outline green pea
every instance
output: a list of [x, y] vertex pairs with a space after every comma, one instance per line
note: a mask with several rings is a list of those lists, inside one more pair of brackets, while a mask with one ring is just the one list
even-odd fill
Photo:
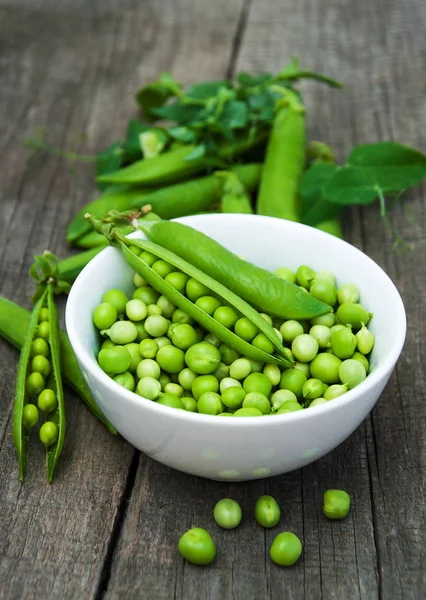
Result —
[[263, 370], [263, 374], [269, 379], [272, 385], [273, 386], [277, 386], [279, 384], [281, 377], [281, 372], [279, 368], [276, 364], [266, 364]]
[[348, 385], [347, 384], [341, 385], [343, 384], [335, 384], [330, 386], [324, 391], [323, 395], [324, 399], [328, 401], [336, 398], [340, 396], [345, 393], [348, 389]]
[[205, 285], [194, 279], [190, 278], [186, 285], [186, 294], [188, 299], [195, 303], [200, 297], [207, 296], [209, 295], [210, 291]]
[[176, 328], [173, 331], [171, 338], [173, 344], [177, 347], [183, 350], [186, 350], [197, 343], [197, 335], [194, 329], [191, 325], [185, 324], [178, 324]]
[[263, 416], [263, 413], [258, 409], [254, 407], [243, 407], [235, 411], [234, 416], [241, 417], [252, 417]]
[[171, 318], [173, 314], [176, 309], [176, 307], [167, 297], [162, 295], [158, 298], [157, 303], [157, 307], [161, 308], [163, 316], [167, 318]]
[[39, 412], [37, 408], [34, 404], [27, 404], [23, 407], [22, 418], [22, 423], [25, 429], [29, 430], [37, 424], [39, 420]]
[[309, 404], [309, 408], [312, 408], [319, 405], [327, 403], [327, 401], [325, 398], [321, 397], [319, 398], [317, 398], [314, 400]]
[[351, 283], [345, 283], [338, 289], [337, 293], [337, 297], [339, 304], [350, 303], [357, 303], [360, 297], [360, 293], [358, 288], [355, 284]]
[[194, 323], [194, 319], [181, 309], [177, 308], [174, 312], [172, 316], [172, 322], [178, 324], [192, 324]]
[[[251, 365], [251, 372], [254, 373], [263, 373], [264, 363], [252, 359], [248, 359]], [[286, 349], [284, 347], [284, 353]]]
[[297, 269], [296, 274], [296, 281], [299, 286], [303, 286], [304, 288], [309, 289], [311, 281], [315, 278], [315, 271], [308, 266], [302, 265]]
[[125, 309], [128, 299], [126, 295], [122, 290], [118, 289], [111, 289], [104, 293], [102, 299], [102, 303], [108, 303], [112, 305], [117, 311], [118, 315], [122, 315], [124, 313]]
[[337, 296], [336, 289], [334, 283], [329, 280], [325, 279], [316, 279], [311, 283], [310, 290], [310, 294], [314, 297], [323, 302], [331, 306], [335, 305], [337, 301]]
[[37, 331], [38, 337], [43, 339], [48, 340], [50, 336], [50, 323], [47, 321], [43, 321], [39, 323]]
[[196, 300], [195, 305], [208, 314], [212, 317], [215, 312], [221, 305], [220, 301], [216, 298], [210, 295], [200, 297]]
[[128, 371], [126, 371], [113, 376], [113, 380], [124, 388], [128, 390], [133, 392], [135, 388], [135, 381], [133, 375]]
[[148, 312], [146, 304], [142, 301], [138, 299], [133, 299], [128, 301], [126, 305], [125, 311], [128, 318], [132, 321], [141, 321], [146, 318]]
[[225, 389], [222, 394], [221, 398], [224, 405], [229, 408], [236, 409], [240, 408], [242, 406], [244, 398], [246, 397], [246, 393], [242, 387], [236, 386], [232, 386]]
[[101, 349], [106, 349], [111, 348], [117, 345], [109, 339], [105, 339], [102, 344], [101, 347]]
[[37, 372], [42, 374], [44, 378], [48, 377], [51, 371], [51, 364], [49, 360], [45, 356], [41, 355], [37, 355], [33, 357], [31, 364], [31, 368], [32, 372]]
[[112, 348], [102, 349], [99, 353], [98, 358], [98, 362], [101, 368], [109, 375], [114, 375], [128, 370], [130, 365], [131, 359], [129, 352], [124, 346], [118, 345]]
[[[172, 345], [165, 345], [159, 349], [157, 354], [156, 359], [161, 369], [169, 373], [178, 373], [184, 368], [185, 364], [185, 354], [181, 349], [177, 348]], [[197, 347], [193, 346], [188, 352], [193, 348]], [[187, 366], [191, 368], [191, 364]]]
[[184, 390], [191, 391], [193, 382], [197, 378], [197, 374], [192, 371], [192, 370], [188, 368], [184, 368], [183, 370], [179, 372], [178, 377], [178, 381]]
[[324, 269], [319, 271], [318, 271], [315, 276], [316, 281], [317, 280], [325, 280], [330, 281], [335, 287], [336, 285], [336, 280], [335, 275], [331, 271]]
[[304, 362], [304, 363], [312, 361], [318, 353], [319, 346], [317, 340], [312, 336], [308, 334], [303, 334], [298, 336], [293, 340], [291, 348], [293, 354], [297, 361]]
[[50, 389], [44, 389], [39, 395], [37, 401], [38, 407], [42, 412], [46, 414], [51, 412], [55, 410], [58, 406], [58, 402], [54, 391]]
[[275, 269], [273, 272], [276, 276], [281, 278], [294, 284], [296, 283], [296, 273], [289, 268], [287, 267], [282, 267]]
[[237, 380], [230, 377], [226, 377], [220, 381], [219, 388], [220, 386], [220, 393], [223, 394], [227, 388], [231, 387], [241, 387], [242, 389], [242, 384]]
[[142, 249], [139, 247], [135, 245], [129, 245], [129, 249], [130, 251], [138, 256], [142, 253]]
[[169, 383], [171, 382], [171, 378], [167, 373], [161, 372], [159, 378], [158, 376], [158, 380], [160, 383], [162, 391], [164, 391], [165, 386]]
[[354, 353], [350, 358], [354, 360], [358, 360], [364, 367], [366, 371], [366, 373], [368, 373], [370, 367], [369, 362], [365, 355], [359, 352], [354, 352]]
[[250, 374], [251, 370], [251, 364], [249, 360], [245, 358], [239, 358], [232, 363], [229, 368], [229, 373], [232, 378], [240, 380], [244, 379]]
[[183, 409], [189, 412], [197, 412], [197, 401], [192, 397], [182, 397], [181, 400], [183, 407]]
[[252, 323], [247, 317], [243, 317], [238, 319], [234, 326], [234, 330], [235, 334], [247, 342], [251, 342], [259, 332], [257, 326]]
[[26, 387], [27, 391], [30, 396], [38, 396], [45, 387], [45, 381], [43, 376], [38, 372], [33, 372], [27, 377], [26, 382]]
[[335, 332], [345, 330], [350, 330], [350, 327], [340, 324], [334, 324], [330, 329], [331, 334], [333, 334]]
[[193, 397], [197, 400], [206, 392], [218, 392], [219, 388], [219, 384], [216, 378], [212, 375], [202, 375], [197, 377], [193, 380], [191, 389]]
[[197, 407], [198, 413], [204, 414], [217, 415], [222, 412], [223, 412], [224, 408], [220, 395], [214, 392], [204, 392], [199, 398], [197, 402]]
[[254, 392], [258, 392], [268, 397], [271, 392], [272, 384], [268, 377], [261, 373], [252, 373], [246, 377], [243, 383], [243, 387], [246, 393]]
[[323, 513], [328, 519], [339, 520], [345, 518], [349, 512], [350, 506], [350, 496], [345, 490], [330, 489], [325, 492], [323, 498]]
[[137, 332], [137, 337], [135, 341], [140, 342], [145, 339], [149, 339], [149, 335], [146, 331], [144, 327], [144, 324], [140, 322], [134, 322], [133, 324], [135, 325]]
[[303, 395], [302, 390], [303, 386], [307, 379], [306, 375], [301, 371], [297, 369], [290, 369], [283, 372], [281, 378], [280, 385], [280, 389], [287, 389], [291, 391], [295, 394], [298, 399], [301, 399]]
[[147, 306], [147, 316], [163, 316], [163, 312], [161, 308], [156, 304], [151, 304]]
[[226, 365], [229, 366], [238, 359], [240, 355], [237, 351], [223, 343], [219, 346], [219, 351], [221, 358], [222, 362]]
[[169, 263], [165, 260], [159, 259], [154, 262], [151, 267], [153, 271], [157, 273], [160, 277], [165, 278], [166, 276], [174, 271], [174, 267]]
[[135, 273], [133, 277], [133, 282], [136, 288], [141, 287], [148, 285], [148, 282], [137, 273]]
[[56, 424], [50, 421], [46, 421], [41, 427], [39, 432], [39, 436], [41, 441], [46, 447], [50, 447], [52, 445], [57, 441], [58, 437], [58, 428]]
[[181, 537], [179, 541], [178, 548], [181, 556], [189, 562], [198, 565], [206, 565], [210, 563], [215, 559], [216, 553], [216, 547], [214, 542], [209, 533], [205, 529], [199, 528], [192, 528]]
[[329, 327], [333, 326], [335, 322], [335, 313], [331, 312], [312, 319], [310, 321], [312, 326], [317, 325], [325, 325], [323, 326]]
[[302, 545], [300, 540], [293, 532], [283, 532], [276, 536], [270, 548], [270, 556], [272, 561], [279, 566], [291, 566], [295, 564], [299, 558], [302, 552]]
[[138, 299], [145, 303], [147, 306], [152, 304], [156, 304], [160, 296], [160, 294], [150, 286], [145, 286], [138, 288], [134, 291], [133, 296], [134, 299]]
[[313, 378], [320, 379], [323, 383], [332, 384], [339, 383], [339, 368], [341, 364], [341, 360], [332, 354], [326, 352], [318, 354], [310, 364], [310, 370]]
[[341, 359], [346, 359], [350, 357], [355, 350], [357, 342], [356, 338], [349, 328], [346, 328], [342, 330], [332, 332], [331, 348], [334, 355]]
[[259, 525], [265, 528], [271, 528], [277, 525], [280, 519], [280, 508], [276, 500], [272, 496], [268, 495], [264, 495], [259, 497], [255, 505], [255, 519]]
[[317, 398], [322, 396], [323, 392], [323, 383], [318, 379], [312, 378], [307, 380], [304, 384], [302, 388], [302, 392], [303, 398], [309, 400], [313, 400]]
[[182, 400], [178, 397], [169, 393], [163, 393], [159, 399], [158, 398], [157, 403], [166, 406], [177, 409], [182, 409], [183, 411], [183, 405]]
[[238, 312], [232, 307], [228, 306], [221, 306], [216, 309], [213, 315], [216, 320], [225, 327], [229, 329], [233, 329], [235, 325], [238, 320], [239, 316]]
[[222, 343], [220, 339], [212, 333], [208, 332], [203, 338], [204, 341], [211, 344], [216, 347], [219, 348]]
[[31, 356], [41, 355], [46, 357], [48, 356], [50, 351], [49, 346], [45, 339], [41, 338], [35, 338], [32, 343], [31, 346], [31, 350], [30, 352]]
[[331, 346], [331, 339], [332, 333], [330, 328], [324, 325], [315, 325], [310, 328], [309, 333], [312, 336], [317, 340], [319, 348], [323, 349], [327, 348]]
[[160, 396], [161, 392], [161, 386], [160, 382], [156, 379], [150, 376], [143, 376], [139, 381], [136, 389], [138, 394], [143, 397], [149, 400], [156, 400]]
[[275, 349], [274, 345], [264, 333], [260, 333], [255, 336], [255, 337], [251, 342], [253, 346], [269, 354], [273, 354], [273, 353]]
[[39, 312], [38, 319], [39, 322], [44, 321], [49, 321], [49, 311], [47, 307], [42, 307]]
[[171, 340], [166, 337], [162, 336], [158, 337], [156, 337], [154, 341], [156, 342], [160, 350], [163, 346], [164, 346], [173, 344], [172, 343]]
[[135, 341], [138, 336], [138, 332], [135, 326], [132, 322], [128, 321], [116, 321], [106, 333], [108, 334], [110, 339], [116, 344], [122, 345], [130, 343]]
[[271, 408], [272, 412], [277, 412], [284, 403], [289, 402], [297, 402], [297, 398], [295, 394], [291, 391], [286, 389], [280, 389], [275, 392], [271, 397]]
[[366, 371], [363, 365], [359, 361], [351, 359], [347, 359], [340, 364], [339, 371], [339, 377], [341, 382], [348, 385], [349, 389], [352, 389], [362, 382], [366, 377]]
[[373, 333], [366, 328], [363, 323], [361, 329], [357, 332], [356, 336], [357, 348], [359, 352], [365, 355], [369, 354], [374, 346], [375, 339]]
[[283, 338], [283, 342], [292, 343], [294, 339], [300, 335], [304, 334], [304, 329], [302, 324], [295, 320], [287, 320], [282, 324], [280, 328], [280, 332]]
[[140, 255], [140, 258], [150, 266], [151, 266], [157, 261], [157, 257], [153, 254], [148, 251], [144, 250]]
[[223, 412], [216, 416], [224, 417], [222, 416], [229, 417], [234, 416], [234, 413], [228, 412]]
[[158, 351], [159, 347], [156, 341], [151, 339], [143, 339], [139, 344], [139, 353], [142, 358], [147, 358], [154, 359]]
[[190, 347], [185, 354], [185, 362], [190, 369], [196, 373], [201, 375], [213, 373], [221, 361], [221, 356], [219, 350], [214, 346], [205, 342], [200, 342]]
[[217, 524], [224, 529], [234, 529], [239, 525], [242, 519], [242, 510], [239, 504], [235, 500], [228, 498], [224, 498], [217, 502], [214, 508], [213, 515]]
[[243, 408], [257, 408], [263, 414], [269, 414], [271, 410], [270, 403], [268, 397], [261, 393], [257, 392], [251, 392], [246, 394], [242, 404]]
[[93, 313], [93, 321], [95, 326], [100, 330], [109, 329], [117, 319], [118, 314], [116, 309], [111, 303], [103, 302], [96, 307]]
[[272, 326], [273, 322], [273, 320], [271, 316], [265, 313], [259, 313], [259, 314], [268, 324]]
[[186, 285], [190, 277], [184, 273], [174, 271], [165, 276], [165, 281], [182, 294], [184, 294], [186, 289]]
[[276, 414], [284, 414], [301, 410], [303, 410], [303, 407], [297, 402], [292, 401], [288, 401], [288, 402], [283, 403], [278, 410]]
[[137, 377], [140, 379], [147, 377], [158, 379], [161, 373], [160, 365], [152, 359], [143, 359], [138, 363], [136, 371]]
[[307, 379], [309, 379], [311, 375], [310, 370], [310, 364], [308, 363], [304, 363], [297, 361], [295, 361], [294, 366], [294, 368], [301, 371], [305, 375]]
[[361, 328], [363, 324], [367, 325], [373, 315], [367, 311], [365, 307], [360, 304], [356, 303], [342, 303], [336, 311], [336, 315], [340, 323], [346, 325], [350, 325], [357, 329]]
[[154, 337], [160, 337], [164, 335], [167, 331], [169, 326], [169, 321], [164, 317], [160, 315], [152, 315], [147, 317], [144, 324], [145, 329], [148, 333], [150, 335]]
[[214, 375], [216, 379], [220, 382], [225, 378], [229, 376], [229, 367], [223, 363], [219, 363], [218, 367], [215, 370], [212, 374]]

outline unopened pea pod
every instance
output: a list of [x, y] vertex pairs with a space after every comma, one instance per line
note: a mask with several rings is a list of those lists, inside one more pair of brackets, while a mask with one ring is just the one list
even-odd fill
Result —
[[259, 267], [242, 259], [205, 234], [179, 222], [158, 221], [143, 224], [142, 228], [150, 240], [173, 252], [190, 263], [263, 312], [275, 316], [287, 319], [311, 319], [331, 311], [331, 307], [308, 294], [297, 286]]
[[89, 231], [89, 232], [80, 237], [72, 243], [82, 249], [94, 249], [98, 248], [103, 249], [107, 244], [105, 238], [100, 234], [94, 231]]
[[133, 239], [132, 244], [143, 248], [172, 264], [184, 272], [205, 285], [215, 293], [255, 323], [259, 330], [263, 332], [274, 345], [277, 355], [271, 355], [255, 347], [238, 336], [200, 308], [168, 283], [141, 259], [125, 246], [130, 242], [124, 238], [119, 238], [124, 257], [133, 269], [148, 281], [152, 287], [170, 299], [173, 303], [195, 319], [199, 323], [229, 346], [246, 357], [264, 362], [290, 365], [291, 361], [285, 356], [278, 338], [270, 325], [250, 306], [220, 284], [171, 252], [148, 241]]
[[[112, 435], [117, 433], [114, 427], [110, 424], [102, 413], [93, 399], [81, 373], [73, 351], [67, 335], [64, 331], [59, 330], [60, 346], [60, 357], [62, 373], [63, 378], [69, 387], [75, 391], [81, 398], [86, 405], [97, 418], [102, 421]], [[30, 330], [32, 314], [28, 310], [5, 298], [0, 296], [0, 336], [19, 349], [23, 348]]]

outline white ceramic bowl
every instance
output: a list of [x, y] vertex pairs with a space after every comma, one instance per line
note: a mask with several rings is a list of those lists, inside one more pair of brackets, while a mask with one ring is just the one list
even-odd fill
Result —
[[[66, 307], [66, 326], [70, 340], [85, 378], [99, 407], [126, 440], [156, 460], [178, 470], [212, 479], [239, 481], [277, 475], [303, 466], [323, 456], [344, 441], [358, 426], [374, 406], [389, 379], [403, 346], [406, 330], [406, 318], [403, 304], [397, 289], [383, 270], [362, 252], [345, 242], [313, 228], [287, 221], [259, 216], [229, 214], [186, 217], [179, 220], [209, 235], [239, 255], [269, 270], [282, 266], [296, 267], [306, 263], [316, 270], [329, 269], [335, 273], [339, 284], [350, 281], [360, 286], [362, 303], [375, 315], [369, 326], [377, 338], [372, 358], [373, 370], [364, 382], [341, 397], [324, 405], [294, 413], [261, 418], [221, 418], [168, 408], [143, 398], [122, 388], [102, 371], [95, 358], [98, 340], [92, 321], [92, 313], [105, 291], [113, 287], [122, 289], [131, 294], [133, 273], [118, 249], [109, 247], [96, 256], [81, 273], [72, 288]], [[131, 235], [144, 237], [140, 232]]]

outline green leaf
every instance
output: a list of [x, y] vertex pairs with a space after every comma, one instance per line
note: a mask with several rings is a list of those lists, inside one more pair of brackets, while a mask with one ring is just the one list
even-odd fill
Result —
[[323, 191], [324, 184], [331, 179], [338, 169], [335, 164], [318, 162], [305, 172], [302, 178], [300, 188], [300, 218], [303, 223], [313, 226], [323, 221], [331, 219], [338, 215], [342, 209], [342, 205], [329, 201], [324, 198]]
[[422, 166], [426, 168], [426, 155], [416, 150], [394, 142], [381, 142], [377, 143], [360, 145], [353, 149], [347, 159], [347, 165], [362, 167], [385, 167]]
[[225, 129], [234, 129], [246, 127], [249, 116], [248, 108], [245, 102], [233, 100], [226, 103], [217, 121], [218, 124]]
[[123, 148], [126, 161], [133, 162], [142, 158], [142, 150], [140, 142], [140, 135], [148, 130], [150, 128], [141, 121], [136, 119], [130, 119], [128, 123], [125, 142]]
[[252, 75], [246, 72], [239, 72], [236, 78], [238, 82], [241, 86], [246, 87], [256, 87], [261, 86], [267, 83], [273, 79], [273, 74], [266, 72], [257, 76], [256, 75]]
[[327, 201], [336, 203], [341, 205], [360, 204], [362, 205], [371, 203], [377, 198], [380, 187], [376, 181], [372, 178], [371, 173], [364, 169], [356, 167], [341, 167], [336, 172], [324, 185], [323, 190], [324, 197]]
[[272, 123], [275, 115], [275, 107], [276, 99], [273, 94], [269, 91], [265, 91], [257, 95], [253, 95], [248, 98], [248, 102], [252, 115], [252, 119], [255, 115], [255, 120], [259, 120], [265, 122]]
[[158, 108], [157, 108], [152, 111], [155, 115], [163, 119], [185, 125], [189, 122], [197, 119], [202, 110], [199, 106], [187, 105], [182, 104], [179, 100], [172, 103]]
[[136, 97], [137, 102], [142, 109], [146, 119], [151, 120], [155, 120], [156, 116], [155, 110], [163, 105], [169, 98], [181, 95], [181, 84], [173, 79], [173, 77], [168, 73], [162, 73], [158, 81], [153, 82], [143, 87], [137, 92]]
[[[115, 171], [121, 167], [123, 154], [121, 141], [117, 141], [104, 151], [96, 155], [96, 177]], [[103, 190], [105, 185], [101, 183], [97, 183], [98, 189]]]
[[175, 127], [170, 127], [168, 130], [168, 134], [174, 139], [179, 141], [183, 143], [190, 144], [194, 143], [196, 140], [196, 135], [192, 130], [185, 126], [177, 126]]
[[192, 98], [201, 99], [207, 99], [216, 96], [221, 88], [226, 88], [230, 89], [232, 85], [229, 81], [225, 80], [218, 80], [214, 81], [208, 81], [195, 84], [189, 87], [186, 91], [185, 95]]
[[196, 146], [194, 150], [185, 157], [185, 161], [188, 161], [198, 159], [204, 157], [206, 153], [206, 146], [203, 144], [199, 144], [201, 145]]

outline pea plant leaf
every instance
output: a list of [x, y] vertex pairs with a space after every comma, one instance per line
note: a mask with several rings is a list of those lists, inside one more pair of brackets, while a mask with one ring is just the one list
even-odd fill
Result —
[[231, 89], [232, 85], [231, 82], [226, 80], [218, 80], [216, 81], [208, 81], [195, 84], [189, 87], [186, 91], [185, 95], [191, 98], [194, 98], [204, 100], [208, 99], [217, 95], [220, 89], [225, 88]]
[[239, 84], [243, 87], [252, 88], [262, 86], [270, 82], [273, 78], [273, 74], [266, 72], [262, 74], [258, 75], [253, 75], [246, 72], [239, 72], [236, 78]]
[[181, 95], [182, 86], [168, 73], [161, 73], [159, 80], [151, 83], [139, 89], [136, 95], [136, 100], [143, 112], [144, 116], [147, 120], [156, 120], [155, 108], [156, 109], [164, 105], [169, 98]]
[[415, 149], [390, 141], [377, 143], [360, 145], [352, 150], [347, 159], [346, 164], [351, 166], [366, 167], [408, 167], [421, 166], [426, 168], [426, 155]]
[[247, 125], [249, 117], [249, 112], [246, 103], [238, 100], [233, 100], [226, 103], [217, 121], [220, 126], [225, 129], [234, 129], [243, 128]]
[[316, 162], [305, 172], [302, 178], [300, 188], [300, 211], [301, 221], [306, 224], [313, 226], [323, 221], [334, 218], [339, 214], [343, 207], [339, 204], [329, 201], [324, 198], [323, 189], [325, 183], [329, 181], [338, 170], [338, 166], [332, 163], [320, 162]]
[[142, 158], [142, 150], [140, 142], [140, 135], [148, 130], [150, 128], [141, 121], [136, 119], [130, 119], [128, 124], [125, 141], [123, 147], [124, 157], [127, 162], [132, 162]]
[[183, 125], [187, 124], [192, 121], [199, 119], [199, 115], [202, 110], [199, 106], [184, 104], [180, 101], [176, 101], [169, 104], [152, 110], [152, 113], [163, 119]]
[[[123, 158], [122, 141], [116, 141], [104, 151], [96, 155], [96, 177], [112, 172], [120, 168]], [[106, 184], [98, 183], [97, 184], [98, 189], [103, 190]]]
[[189, 144], [193, 144], [196, 140], [196, 133], [189, 128], [185, 126], [176, 126], [168, 128], [168, 134], [174, 139], [183, 143]]

